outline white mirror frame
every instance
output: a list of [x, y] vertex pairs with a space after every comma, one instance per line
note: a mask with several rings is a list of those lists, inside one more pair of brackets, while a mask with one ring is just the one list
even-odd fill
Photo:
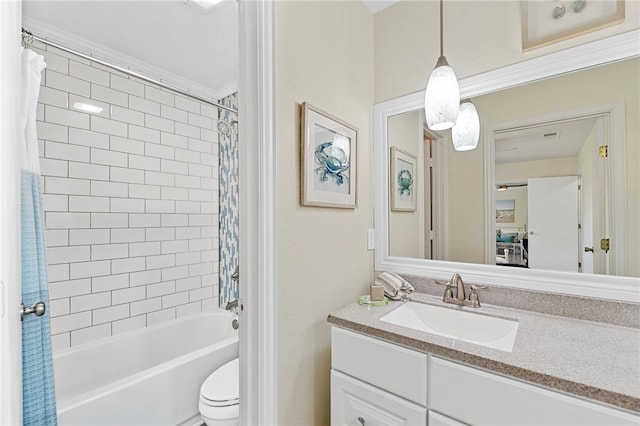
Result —
[[[375, 271], [390, 271], [440, 279], [450, 278], [453, 272], [459, 272], [466, 281], [494, 286], [499, 286], [640, 303], [640, 278], [596, 275], [538, 270], [510, 269], [493, 265], [475, 264], [394, 257], [389, 255], [388, 221], [389, 217], [389, 179], [387, 171], [389, 162], [387, 144], [387, 117], [423, 108], [424, 90], [374, 105], [373, 118], [374, 169], [381, 172], [374, 175], [375, 212]], [[640, 56], [640, 29], [515, 64], [460, 80], [461, 98], [470, 98], [595, 66]]]

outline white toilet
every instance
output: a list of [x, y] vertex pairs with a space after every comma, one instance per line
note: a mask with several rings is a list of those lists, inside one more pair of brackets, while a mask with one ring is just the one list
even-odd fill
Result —
[[207, 426], [234, 426], [239, 425], [239, 359], [236, 358], [215, 370], [203, 383], [200, 391], [199, 410], [202, 418]]

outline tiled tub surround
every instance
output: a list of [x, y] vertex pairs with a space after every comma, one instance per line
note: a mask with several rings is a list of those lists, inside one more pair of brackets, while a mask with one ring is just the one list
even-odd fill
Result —
[[[45, 56], [47, 67], [43, 75], [37, 117], [44, 195], [52, 339], [54, 351], [217, 307], [218, 303], [218, 162], [217, 133], [213, 132], [218, 109], [188, 97], [179, 95], [50, 47], [35, 42], [33, 49]], [[77, 101], [102, 106], [102, 112], [90, 114], [72, 108]]]
[[[368, 308], [354, 303], [328, 316], [329, 323], [404, 346], [433, 354], [557, 390], [609, 404], [635, 412], [640, 411], [640, 329], [549, 314], [495, 306], [483, 302], [481, 308], [461, 308], [477, 313], [519, 320], [519, 327], [513, 351], [509, 353], [379, 321], [381, 317], [400, 306], [403, 302], [391, 302], [389, 306]], [[414, 292], [413, 301], [433, 304], [455, 309], [460, 309], [442, 302], [442, 297]], [[639, 307], [633, 306], [637, 315]]]
[[[238, 186], [238, 126], [231, 123], [238, 120], [236, 114], [220, 109], [219, 118], [231, 124], [230, 135], [220, 134], [219, 139], [220, 173], [220, 249], [220, 293], [219, 297], [221, 306], [238, 299], [238, 281], [233, 281], [232, 276], [238, 263], [239, 235], [239, 218], [238, 203], [239, 199]], [[226, 106], [237, 110], [237, 92], [222, 99], [221, 103]]]

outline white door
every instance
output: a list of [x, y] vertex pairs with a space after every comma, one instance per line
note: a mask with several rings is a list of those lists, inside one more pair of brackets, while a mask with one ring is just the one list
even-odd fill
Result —
[[561, 271], [578, 272], [579, 233], [578, 228], [578, 176], [564, 176], [562, 177], [536, 178], [528, 179], [528, 207], [529, 237], [529, 268]]
[[21, 288], [20, 283], [20, 243], [19, 236], [20, 224], [19, 220], [20, 204], [20, 165], [17, 141], [19, 118], [16, 114], [20, 83], [20, 44], [21, 10], [22, 5], [20, 1], [0, 1], [0, 62], [1, 66], [0, 79], [0, 124], [0, 379], [0, 425], [22, 425], [22, 383], [21, 325], [19, 312]]
[[599, 146], [607, 144], [604, 129], [604, 117], [599, 117], [592, 131], [595, 137], [589, 139], [580, 152], [579, 157], [581, 183], [580, 196], [580, 211], [581, 237], [580, 250], [582, 269], [582, 273], [607, 274], [607, 252], [600, 249], [600, 240], [608, 235], [607, 224], [609, 198], [607, 194], [608, 184], [607, 180], [608, 157], [601, 158], [599, 154]]

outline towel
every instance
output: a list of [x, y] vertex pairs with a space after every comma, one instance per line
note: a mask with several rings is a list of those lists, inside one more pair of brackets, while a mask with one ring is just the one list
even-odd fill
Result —
[[[45, 233], [43, 216], [42, 197], [40, 185], [39, 162], [35, 118], [41, 73], [45, 66], [43, 57], [26, 48], [23, 52], [23, 71], [22, 86], [24, 99], [21, 110], [21, 121], [23, 128], [23, 137], [21, 141], [22, 155], [21, 194], [21, 262], [22, 300], [25, 305], [31, 307], [42, 300], [47, 306], [49, 302], [48, 291]], [[33, 425], [53, 426], [57, 424], [49, 313], [45, 312], [44, 316], [27, 315], [22, 322], [23, 399], [23, 426]]]

